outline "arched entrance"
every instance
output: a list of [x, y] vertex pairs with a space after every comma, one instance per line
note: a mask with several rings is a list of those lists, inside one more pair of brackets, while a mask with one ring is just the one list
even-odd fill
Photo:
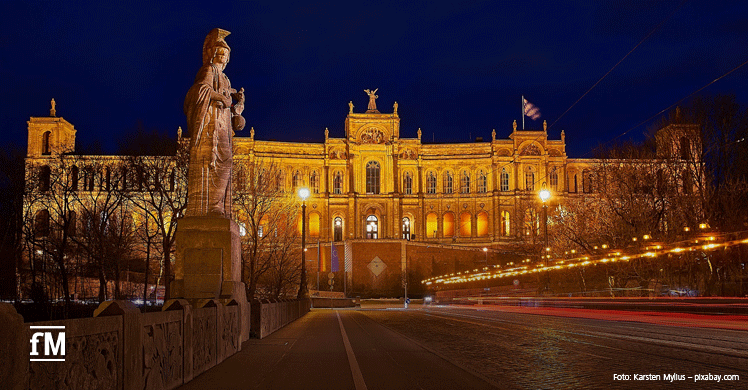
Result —
[[366, 220], [365, 237], [368, 239], [378, 239], [378, 218], [373, 214], [367, 216]]

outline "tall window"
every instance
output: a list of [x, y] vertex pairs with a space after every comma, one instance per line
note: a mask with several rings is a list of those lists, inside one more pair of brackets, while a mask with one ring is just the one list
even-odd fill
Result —
[[79, 183], [79, 169], [76, 165], [71, 168], [71, 187], [72, 191], [78, 191]]
[[246, 183], [246, 176], [245, 172], [244, 167], [240, 165], [237, 169], [236, 172], [235, 176], [236, 190], [239, 191], [245, 191]]
[[506, 237], [506, 236], [510, 236], [511, 231], [510, 233], [511, 220], [509, 211], [502, 211], [501, 216], [501, 225], [502, 235]]
[[411, 229], [410, 220], [407, 216], [402, 219], [402, 239], [409, 240], [410, 240], [411, 235], [410, 234]]
[[470, 193], [470, 175], [468, 171], [463, 171], [461, 179], [461, 193], [466, 193], [464, 194]]
[[292, 178], [294, 191], [299, 188], [303, 186], [303, 181], [301, 173], [298, 171], [296, 171], [293, 176]]
[[51, 153], [51, 144], [50, 140], [51, 136], [51, 131], [47, 131], [43, 134], [42, 139], [42, 155], [50, 155]]
[[374, 215], [368, 215], [366, 222], [366, 239], [378, 239], [378, 218]]
[[486, 193], [487, 191], [487, 177], [485, 173], [481, 170], [478, 174], [477, 181], [477, 192], [480, 193]]
[[49, 236], [50, 232], [50, 215], [47, 209], [42, 209], [37, 212], [35, 216], [35, 235], [38, 237], [44, 237]]
[[412, 188], [413, 180], [412, 175], [410, 172], [406, 172], [404, 176], [403, 183], [404, 194], [409, 195], [413, 194], [412, 193]]
[[343, 234], [342, 233], [342, 222], [343, 222], [341, 217], [335, 217], [334, 222], [334, 241], [342, 241]]
[[342, 185], [343, 181], [341, 172], [336, 172], [333, 181], [333, 193], [336, 194], [342, 194]]
[[507, 168], [502, 168], [501, 177], [501, 191], [505, 191], [503, 192], [509, 191], [509, 174], [506, 169]]
[[535, 182], [534, 173], [529, 171], [527, 172], [526, 173], [526, 185], [525, 187], [527, 191], [534, 191], [535, 186]]
[[39, 187], [40, 191], [48, 191], [50, 188], [51, 171], [50, 167], [45, 165], [40, 168], [39, 175]]
[[278, 191], [283, 192], [285, 192], [286, 178], [285, 171], [281, 170], [278, 172], [277, 181], [277, 187]]
[[445, 194], [449, 194], [453, 193], [453, 178], [451, 172], [445, 172], [444, 177], [444, 192]]
[[552, 167], [550, 171], [549, 177], [550, 185], [551, 189], [556, 190], [558, 190], [557, 185], [558, 187], [558, 176], [557, 167]]
[[380, 164], [375, 161], [371, 161], [367, 163], [366, 170], [366, 193], [371, 194], [380, 194]]
[[318, 176], [316, 171], [314, 171], [310, 176], [310, 187], [312, 188], [312, 192], [316, 194], [319, 193], [319, 181]]
[[426, 216], [426, 234], [427, 238], [437, 238], [438, 227], [437, 214], [432, 212]]
[[686, 137], [681, 137], [680, 140], [680, 155], [681, 159], [686, 160], [690, 160], [691, 158], [691, 151], [690, 140]]
[[591, 193], [593, 192], [592, 179], [592, 173], [591, 173], [587, 170], [583, 170], [582, 174], [583, 186], [583, 192], [586, 193]]
[[430, 194], [435, 194], [436, 192], [436, 180], [437, 182], [436, 176], [433, 172], [429, 172], [427, 178], [427, 192]]

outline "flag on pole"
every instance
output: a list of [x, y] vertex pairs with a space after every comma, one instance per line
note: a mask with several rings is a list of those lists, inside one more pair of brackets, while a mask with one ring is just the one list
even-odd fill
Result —
[[331, 272], [338, 272], [339, 270], [339, 262], [338, 253], [336, 248], [334, 244], [332, 245], [331, 246]]
[[523, 100], [524, 114], [534, 120], [537, 120], [541, 115], [539, 109], [531, 103], [529, 102], [523, 97]]

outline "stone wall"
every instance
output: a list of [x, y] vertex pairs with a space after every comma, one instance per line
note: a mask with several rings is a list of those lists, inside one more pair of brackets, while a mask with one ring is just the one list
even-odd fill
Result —
[[251, 304], [251, 309], [252, 317], [250, 329], [252, 336], [261, 339], [267, 336], [291, 322], [301, 317], [310, 311], [311, 303], [311, 299], [295, 300], [281, 300], [266, 299], [262, 300], [253, 300]]
[[[243, 322], [250, 323], [250, 315], [232, 300], [224, 304], [217, 300], [202, 300], [192, 303], [182, 299], [167, 301], [161, 312], [142, 313], [130, 301], [108, 301], [101, 304], [92, 318], [26, 323], [11, 305], [0, 302], [0, 387], [10, 389], [116, 389], [120, 390], [143, 389], [174, 389], [241, 350]], [[65, 326], [65, 362], [30, 362], [30, 337], [37, 331], [29, 326]], [[285, 302], [287, 309], [279, 325], [283, 325], [308, 312], [308, 300]], [[292, 314], [291, 305], [296, 309]]]

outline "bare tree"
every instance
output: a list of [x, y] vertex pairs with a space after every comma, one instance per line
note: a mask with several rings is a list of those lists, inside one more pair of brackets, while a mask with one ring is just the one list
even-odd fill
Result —
[[[140, 179], [140, 185], [126, 194], [133, 208], [147, 220], [153, 221], [157, 234], [155, 238], [158, 242], [161, 256], [160, 260], [164, 282], [166, 289], [165, 300], [170, 298], [170, 283], [172, 279], [172, 261], [178, 220], [183, 214], [186, 207], [187, 197], [187, 174], [189, 154], [188, 144], [185, 139], [174, 141], [169, 138], [158, 134], [152, 136], [144, 135], [158, 142], [136, 142], [140, 137], [133, 137], [135, 147], [130, 151], [126, 161], [129, 170], [135, 173]], [[156, 290], [161, 282], [156, 281]], [[151, 266], [146, 263], [146, 271]], [[146, 148], [143, 144], [151, 146]]]
[[298, 257], [300, 252], [292, 250], [299, 235], [296, 222], [298, 218], [299, 206], [292, 194], [287, 193], [281, 181], [283, 176], [281, 168], [272, 160], [257, 159], [249, 161], [235, 159], [234, 178], [234, 218], [246, 232], [242, 240], [242, 279], [246, 284], [248, 299], [253, 299], [260, 283], [271, 283], [262, 278], [265, 273], [272, 269], [277, 275], [272, 278], [276, 287], [269, 290], [271, 295], [280, 294], [284, 283], [279, 281], [295, 277], [293, 267], [288, 263]]

